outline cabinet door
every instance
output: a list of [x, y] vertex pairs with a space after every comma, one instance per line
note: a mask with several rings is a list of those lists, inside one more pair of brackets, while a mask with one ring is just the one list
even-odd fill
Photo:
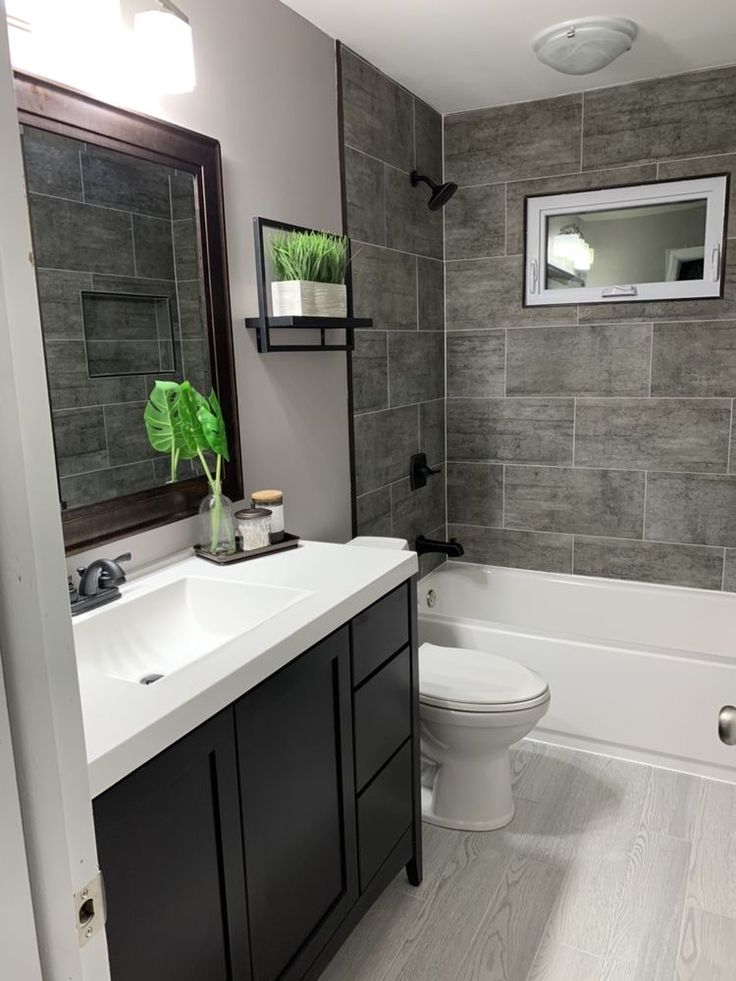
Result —
[[228, 709], [191, 733], [93, 801], [99, 857], [106, 889], [108, 944], [113, 981], [247, 981], [250, 977], [233, 711]]
[[252, 963], [254, 981], [289, 981], [302, 976], [358, 897], [357, 870], [348, 630], [344, 627], [236, 703], [236, 721]]

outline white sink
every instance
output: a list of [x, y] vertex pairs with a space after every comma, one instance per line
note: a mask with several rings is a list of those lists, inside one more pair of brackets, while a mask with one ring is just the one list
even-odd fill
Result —
[[151, 675], [165, 676], [215, 651], [310, 595], [311, 591], [188, 576], [136, 596], [125, 597], [80, 618], [73, 624], [76, 652], [80, 670], [100, 672], [113, 678], [136, 683]]

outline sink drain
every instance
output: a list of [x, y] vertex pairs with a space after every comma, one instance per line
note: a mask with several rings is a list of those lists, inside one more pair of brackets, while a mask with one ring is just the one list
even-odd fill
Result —
[[159, 673], [154, 673], [145, 675], [140, 679], [139, 683], [143, 685], [149, 685], [155, 682], [163, 677], [163, 675]]

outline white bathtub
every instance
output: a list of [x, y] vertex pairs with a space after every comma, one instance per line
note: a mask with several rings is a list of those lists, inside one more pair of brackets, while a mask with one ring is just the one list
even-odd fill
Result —
[[[425, 641], [497, 653], [527, 665], [546, 677], [553, 695], [548, 713], [531, 737], [736, 782], [736, 748], [723, 744], [718, 737], [718, 714], [723, 705], [736, 705], [736, 595], [724, 593], [448, 562], [418, 583], [420, 636]], [[436, 603], [430, 608], [426, 596], [432, 589]]]

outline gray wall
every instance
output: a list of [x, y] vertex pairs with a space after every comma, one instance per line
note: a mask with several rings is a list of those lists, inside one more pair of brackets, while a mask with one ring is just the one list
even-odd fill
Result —
[[354, 310], [357, 316], [373, 317], [373, 329], [357, 331], [353, 363], [355, 482], [358, 534], [393, 535], [413, 540], [418, 534], [445, 535], [444, 474], [430, 479], [426, 488], [412, 493], [408, 477], [410, 455], [423, 450], [432, 464], [444, 464], [444, 337], [443, 214], [427, 210], [429, 192], [425, 185], [412, 189], [408, 175], [415, 168], [438, 181], [442, 171], [442, 123], [440, 114], [343, 46], [341, 54], [344, 145], [344, 176], [348, 233], [353, 243]]
[[[246, 332], [242, 319], [258, 312], [251, 220], [255, 214], [339, 232], [342, 228], [334, 41], [276, 0], [218, 0], [216, 17], [208, 0], [188, 0], [187, 6], [194, 37], [197, 85], [193, 93], [164, 99], [155, 114], [219, 140], [222, 148], [225, 210], [238, 391], [246, 492], [269, 485], [284, 489], [288, 527], [307, 538], [342, 541], [351, 535], [346, 359], [344, 354], [257, 354], [253, 331]], [[120, 541], [118, 551], [130, 546], [136, 563], [153, 561], [196, 540], [196, 520], [192, 519]], [[127, 15], [147, 4], [125, 2]], [[89, 556], [74, 556], [72, 566]], [[153, 115], [151, 105], [142, 110]]]
[[[729, 242], [725, 299], [524, 309], [521, 302], [524, 196], [662, 178], [676, 178], [736, 170], [736, 69], [724, 69], [626, 85], [553, 99], [452, 114], [445, 117], [445, 176], [462, 186], [446, 211], [448, 531], [464, 541], [469, 561], [722, 589], [736, 589], [736, 456], [731, 452], [733, 399], [736, 394], [736, 239]], [[736, 237], [733, 202], [729, 228]]]

